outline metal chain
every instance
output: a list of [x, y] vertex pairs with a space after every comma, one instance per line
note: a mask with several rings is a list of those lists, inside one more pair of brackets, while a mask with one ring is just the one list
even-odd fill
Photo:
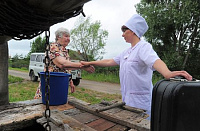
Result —
[[45, 73], [44, 77], [45, 75], [45, 100], [46, 104], [45, 115], [47, 122], [47, 124], [45, 126], [45, 131], [51, 131], [51, 127], [49, 123], [50, 122], [50, 118], [51, 114], [49, 106], [50, 94], [50, 88], [49, 83], [50, 73], [48, 69], [50, 61], [48, 53], [49, 53], [50, 47], [49, 43], [50, 31], [48, 30], [49, 31], [45, 31], [46, 42], [45, 45], [46, 54], [44, 62], [45, 64], [46, 69]]

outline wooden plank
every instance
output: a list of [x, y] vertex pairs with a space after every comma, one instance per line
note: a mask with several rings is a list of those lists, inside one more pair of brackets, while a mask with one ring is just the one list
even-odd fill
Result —
[[85, 112], [85, 113], [78, 114], [71, 117], [82, 123], [86, 124], [96, 120], [100, 118], [99, 117], [89, 113]]
[[[129, 127], [135, 129], [139, 128], [143, 130], [141, 131], [149, 131], [150, 129], [150, 127], [145, 125], [143, 127], [143, 124], [139, 125], [138, 124], [138, 122], [136, 121], [132, 121], [121, 119], [119, 119], [119, 118], [114, 115], [116, 114], [108, 114], [110, 113], [103, 111], [105, 112], [99, 112], [99, 113], [95, 111], [96, 110], [88, 106], [84, 105], [81, 104], [76, 102], [77, 101], [68, 101], [69, 104], [81, 110], [83, 110], [87, 112], [91, 113], [100, 117], [106, 119], [115, 123], [117, 123], [121, 125]], [[141, 120], [146, 118], [143, 116], [137, 116], [142, 118], [141, 119]], [[137, 126], [141, 126], [142, 127], [139, 127]]]
[[78, 108], [75, 108], [71, 109], [63, 111], [64, 114], [70, 116], [72, 116], [83, 113], [84, 111], [85, 113], [85, 111], [77, 109]]
[[115, 123], [111, 122], [101, 118], [102, 119], [99, 119], [90, 123], [86, 124], [89, 126], [98, 131], [104, 131], [116, 125]]
[[65, 126], [68, 125], [72, 130], [83, 131], [81, 130], [90, 131], [95, 131], [95, 130], [82, 123], [81, 123], [78, 121], [69, 116], [65, 115], [61, 112], [56, 110], [53, 110], [51, 113], [51, 119], [54, 119], [55, 121], [59, 121], [58, 120], [62, 122], [64, 127], [65, 124]]
[[118, 108], [114, 108], [106, 111], [103, 112], [110, 114], [115, 114], [122, 111], [124, 109]]
[[47, 122], [45, 117], [42, 117], [38, 119], [37, 118], [36, 122], [42, 125], [43, 125]]
[[122, 120], [134, 123], [138, 123], [142, 121], [143, 119], [148, 117], [148, 115], [146, 115], [143, 113], [136, 113], [125, 110], [121, 110], [121, 111], [114, 114], [112, 115], [114, 115], [118, 118]]
[[145, 113], [145, 110], [132, 107], [128, 106], [127, 107], [126, 105], [121, 108], [123, 109], [137, 113]]
[[[52, 112], [51, 110], [50, 125], [52, 129], [52, 131], [75, 131], [73, 130], [80, 131], [93, 131], [95, 130], [91, 128], [86, 125], [85, 125], [82, 123], [81, 123], [74, 119], [66, 115], [62, 115], [64, 114], [62, 112], [57, 110], [53, 110]], [[43, 118], [37, 119], [37, 123], [41, 124], [44, 128], [46, 125], [47, 121], [45, 117], [41, 117]]]
[[57, 110], [61, 111], [68, 110], [74, 108], [74, 107], [70, 105], [67, 103], [63, 105], [54, 106], [50, 106], [50, 110]]
[[[106, 107], [106, 105], [102, 104], [92, 104], [94, 105], [90, 105], [86, 106], [89, 107], [94, 110], [98, 109], [99, 108]], [[69, 104], [71, 102], [70, 100]]]
[[[59, 131], [66, 130], [68, 131], [73, 130], [78, 130], [93, 131], [95, 130], [82, 123], [88, 123], [88, 124], [95, 121], [95, 117], [105, 118], [107, 121], [111, 121], [112, 122], [107, 122], [104, 124], [109, 124], [102, 127], [101, 128], [101, 123], [99, 129], [107, 127], [108, 128], [110, 128], [106, 130], [117, 129], [117, 125], [110, 127], [113, 123], [117, 123], [124, 126], [124, 127], [128, 127], [140, 131], [149, 131], [150, 129], [150, 123], [149, 121], [144, 119], [145, 117], [138, 114], [143, 114], [139, 111], [140, 112], [133, 112], [129, 114], [121, 108], [115, 108], [104, 111], [99, 113], [94, 110], [98, 108], [106, 107], [106, 105], [100, 104], [92, 105], [83, 102], [79, 103], [80, 101], [76, 101], [76, 99], [71, 100], [73, 101], [69, 100], [69, 104], [66, 104], [58, 106], [50, 106], [51, 112], [51, 116], [50, 118], [52, 122], [49, 124], [53, 124], [52, 127], [55, 131]], [[5, 108], [7, 107], [1, 107], [0, 110], [0, 129], [12, 130], [19, 129], [18, 127], [29, 127], [32, 122], [41, 117], [44, 112], [45, 108], [45, 105], [39, 103], [42, 103], [39, 101], [35, 103], [33, 102], [35, 101], [29, 101], [27, 102], [22, 102], [18, 104], [14, 104], [8, 105], [8, 109]], [[136, 114], [136, 120], [133, 116], [134, 113]], [[58, 109], [56, 114], [54, 109]], [[73, 118], [68, 115], [74, 116], [74, 118]], [[91, 114], [87, 116], [88, 113], [92, 113]], [[125, 116], [129, 115], [128, 116], [130, 117], [123, 117]], [[80, 119], [81, 122], [77, 121]], [[43, 125], [45, 123], [45, 119], [44, 121]], [[122, 119], [122, 118], [126, 118], [127, 119]], [[106, 104], [109, 105], [111, 104]]]
[[128, 127], [124, 126], [117, 124], [119, 125], [116, 125], [106, 131], [127, 131], [128, 129]]
[[109, 106], [107, 106], [103, 108], [96, 109], [96, 112], [100, 112], [108, 110], [116, 107], [120, 107], [125, 105], [125, 102], [120, 102], [122, 103], [116, 103]]

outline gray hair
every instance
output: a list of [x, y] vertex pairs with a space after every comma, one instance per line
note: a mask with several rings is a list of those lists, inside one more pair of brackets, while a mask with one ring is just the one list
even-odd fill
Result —
[[55, 39], [57, 42], [58, 38], [64, 37], [63, 36], [63, 34], [70, 35], [69, 30], [65, 28], [61, 27], [60, 29], [59, 27], [55, 33], [56, 38]]

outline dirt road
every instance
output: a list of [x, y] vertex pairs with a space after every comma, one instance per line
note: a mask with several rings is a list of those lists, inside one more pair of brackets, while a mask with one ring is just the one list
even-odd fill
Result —
[[30, 78], [28, 74], [29, 73], [19, 71], [11, 70], [10, 71], [9, 69], [8, 74], [13, 76], [20, 77], [26, 80], [30, 80]]
[[[97, 91], [105, 93], [114, 94], [121, 94], [120, 91], [120, 85], [118, 84], [109, 83], [105, 82], [98, 82], [94, 81], [86, 80], [81, 79], [81, 81], [78, 87], [81, 87]], [[9, 70], [9, 75], [11, 75], [23, 78], [23, 79], [30, 80], [28, 73], [24, 72], [17, 71], [13, 70]]]

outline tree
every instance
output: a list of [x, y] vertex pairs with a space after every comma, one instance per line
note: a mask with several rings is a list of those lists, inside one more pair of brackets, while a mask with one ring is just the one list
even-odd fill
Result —
[[17, 55], [13, 56], [11, 60], [9, 60], [9, 66], [13, 68], [24, 68], [28, 69], [29, 63], [29, 57], [25, 56], [24, 58], [22, 54], [21, 55], [15, 54]]
[[45, 45], [46, 41], [45, 37], [43, 38], [40, 36], [38, 36], [31, 44], [31, 49], [28, 56], [32, 53], [41, 52], [45, 52]]
[[[200, 39], [200, 10], [199, 12], [200, 5], [197, 1], [185, 0], [175, 0], [177, 1], [171, 0], [141, 0], [141, 3], [137, 4], [136, 7], [137, 12], [145, 17], [149, 26], [149, 31], [144, 35], [147, 41], [151, 42], [155, 49], [159, 55], [166, 63], [170, 68], [175, 70], [178, 69], [183, 69], [192, 70], [187, 68], [187, 66], [190, 62], [192, 58], [194, 51], [200, 53], [200, 49], [199, 45]], [[147, 1], [152, 1], [154, 2], [147, 3]]]
[[108, 36], [108, 31], [101, 29], [101, 25], [100, 21], [96, 21], [93, 23], [91, 23], [91, 19], [89, 16], [86, 20], [82, 17], [79, 17], [79, 18], [76, 25], [75, 24], [75, 28], [71, 30], [71, 41], [72, 39], [70, 46], [74, 49], [83, 53], [80, 53], [85, 61], [89, 61], [93, 60], [102, 59], [102, 57], [101, 55], [105, 53], [104, 51], [104, 47], [106, 44], [106, 40]]
[[[155, 3], [160, 2], [173, 2], [175, 0], [145, 0], [145, 2], [150, 3], [151, 2]], [[194, 0], [192, 1], [200, 2], [199, 0]]]

